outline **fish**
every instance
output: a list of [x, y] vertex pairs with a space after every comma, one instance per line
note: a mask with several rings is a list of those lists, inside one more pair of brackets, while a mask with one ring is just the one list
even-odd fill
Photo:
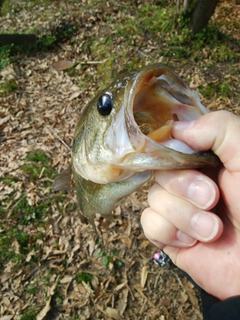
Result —
[[83, 109], [76, 126], [72, 149], [72, 157], [70, 167], [63, 171], [54, 181], [54, 187], [55, 191], [67, 190], [72, 183], [76, 190], [79, 207], [82, 215], [94, 224], [95, 213], [103, 215], [112, 221], [111, 214], [115, 206], [124, 197], [135, 191], [151, 179], [155, 170], [165, 170], [210, 167], [220, 165], [220, 160], [211, 150], [202, 152], [194, 150], [184, 143], [172, 137], [171, 132], [174, 121], [186, 121], [193, 120], [209, 112], [207, 108], [203, 106], [197, 92], [190, 89], [180, 77], [171, 69], [167, 66], [159, 64], [154, 64], [143, 68], [139, 71], [133, 71], [126, 73], [120, 73], [118, 77], [103, 90], [98, 93]]

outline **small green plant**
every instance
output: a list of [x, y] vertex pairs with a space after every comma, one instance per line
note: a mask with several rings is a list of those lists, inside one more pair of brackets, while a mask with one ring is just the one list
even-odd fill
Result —
[[115, 272], [115, 268], [118, 268], [122, 266], [124, 264], [120, 260], [115, 257], [119, 255], [119, 250], [112, 250], [110, 254], [108, 254], [104, 251], [106, 250], [101, 250], [97, 256], [97, 258], [102, 258], [102, 265], [108, 267], [111, 265], [114, 267], [112, 271]]
[[60, 291], [56, 291], [53, 296], [54, 299], [57, 304], [59, 305], [63, 304], [63, 296], [61, 292]]
[[17, 89], [17, 85], [15, 81], [11, 80], [4, 80], [4, 81], [0, 83], [0, 97], [3, 96], [5, 96], [12, 93], [13, 91]]
[[29, 236], [26, 232], [19, 230], [19, 231], [16, 235], [16, 240], [20, 246], [20, 252], [21, 254], [25, 254], [29, 252], [28, 248], [29, 242]]
[[11, 53], [11, 46], [9, 45], [4, 45], [6, 46], [1, 46], [0, 49], [0, 71], [6, 66], [11, 63], [10, 55]]
[[36, 320], [37, 313], [35, 309], [31, 308], [29, 309], [28, 309], [21, 315], [20, 320]]
[[109, 255], [105, 255], [104, 257], [103, 255], [102, 264], [102, 265], [107, 267], [111, 264], [109, 263], [113, 263], [113, 258]]
[[37, 286], [35, 285], [28, 285], [24, 290], [27, 294], [32, 295], [33, 295], [37, 294], [38, 290], [39, 290]]
[[57, 39], [55, 38], [57, 37], [51, 34], [48, 34], [43, 36], [38, 39], [37, 48], [38, 46], [39, 50], [43, 50], [43, 51], [50, 48], [55, 44]]
[[79, 274], [78, 272], [75, 278], [76, 282], [79, 284], [83, 282], [88, 283], [90, 283], [93, 277], [93, 275], [87, 272], [80, 272]]

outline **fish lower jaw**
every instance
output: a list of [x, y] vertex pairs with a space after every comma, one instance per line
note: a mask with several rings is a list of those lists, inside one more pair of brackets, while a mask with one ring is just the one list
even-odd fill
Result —
[[[92, 163], [79, 166], [78, 167], [78, 163], [73, 162], [73, 166], [76, 173], [84, 179], [95, 183], [104, 185], [113, 182], [117, 182], [125, 180], [133, 176], [136, 172], [132, 170], [128, 170], [124, 165], [122, 167], [121, 163], [116, 165], [116, 161], [112, 164], [107, 163], [95, 164]], [[139, 170], [142, 171], [144, 170]]]
[[105, 184], [118, 180], [118, 179], [122, 172], [121, 168], [112, 167], [114, 166], [107, 164], [103, 164], [105, 165], [93, 165], [85, 166], [79, 170], [79, 168], [74, 167], [75, 171], [83, 178], [86, 180], [88, 180], [98, 184]]

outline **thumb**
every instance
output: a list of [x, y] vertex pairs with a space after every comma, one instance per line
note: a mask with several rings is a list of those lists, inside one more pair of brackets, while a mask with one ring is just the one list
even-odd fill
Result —
[[240, 171], [240, 118], [230, 112], [224, 111], [215, 111], [207, 114], [193, 121], [174, 121], [172, 133], [174, 138], [181, 140], [188, 144], [192, 148], [199, 151], [211, 149], [220, 159], [228, 171]]

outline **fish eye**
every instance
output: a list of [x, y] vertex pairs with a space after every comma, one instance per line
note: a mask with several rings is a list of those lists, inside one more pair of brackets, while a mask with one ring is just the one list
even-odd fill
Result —
[[105, 116], [111, 115], [110, 114], [113, 108], [113, 101], [110, 95], [105, 93], [99, 99], [97, 103], [97, 108], [100, 115]]

